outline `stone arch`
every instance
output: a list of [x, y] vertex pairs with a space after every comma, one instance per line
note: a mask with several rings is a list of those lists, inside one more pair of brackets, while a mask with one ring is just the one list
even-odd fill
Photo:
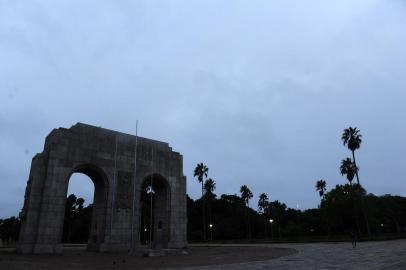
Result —
[[64, 128], [54, 129], [46, 138], [43, 151], [33, 157], [25, 193], [24, 204], [20, 215], [22, 219], [18, 248], [19, 253], [63, 253], [62, 240], [64, 213], [70, 176], [76, 172], [83, 173], [91, 178], [95, 186], [94, 202], [97, 205], [93, 212], [91, 235], [88, 248], [96, 251], [116, 252], [139, 248], [141, 240], [137, 236], [140, 231], [140, 225], [137, 221], [140, 215], [139, 201], [140, 191], [143, 181], [150, 176], [156, 179], [157, 197], [162, 201], [157, 201], [158, 208], [156, 216], [159, 220], [154, 225], [154, 229], [158, 230], [158, 224], [163, 233], [163, 247], [174, 248], [184, 248], [186, 244], [186, 178], [183, 174], [183, 157], [166, 143], [89, 125], [79, 123], [68, 129]]
[[[93, 207], [92, 214], [90, 232], [88, 242], [88, 250], [97, 251], [105, 239], [106, 221], [108, 206], [109, 183], [108, 178], [105, 172], [100, 167], [90, 163], [76, 165], [70, 172], [67, 178], [65, 190], [65, 197], [66, 199], [70, 178], [75, 173], [82, 173], [90, 178], [94, 185]], [[63, 227], [63, 221], [62, 224]]]

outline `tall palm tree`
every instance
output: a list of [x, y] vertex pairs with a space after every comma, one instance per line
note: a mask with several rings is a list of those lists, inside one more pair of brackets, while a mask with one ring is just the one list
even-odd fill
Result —
[[326, 181], [323, 180], [323, 179], [316, 181], [316, 185], [315, 187], [317, 192], [318, 190], [320, 197], [324, 198], [324, 197], [326, 190]]
[[[348, 149], [351, 150], [353, 159], [354, 166], [357, 168], [355, 157], [355, 150], [359, 149], [362, 142], [362, 136], [360, 133], [360, 129], [359, 131], [356, 127], [354, 128], [350, 127], [346, 129], [344, 129], [341, 139], [342, 140], [344, 145], [347, 145]], [[356, 170], [355, 173], [357, 180], [358, 185], [360, 185], [358, 170]]]
[[266, 234], [267, 221], [267, 217], [266, 215], [268, 211], [269, 201], [268, 197], [266, 193], [261, 193], [263, 194], [260, 194], [258, 202], [258, 209], [259, 213], [263, 215], [264, 223], [264, 237], [266, 237], [267, 233]]
[[215, 187], [216, 189], [216, 184], [214, 180], [210, 178], [209, 178], [205, 181], [204, 185], [205, 195], [205, 201], [207, 201], [208, 211], [209, 220], [210, 228], [209, 226], [210, 234], [210, 240], [212, 240], [212, 202], [216, 195], [214, 193]]
[[245, 185], [244, 185], [240, 187], [241, 198], [242, 198], [246, 205], [247, 221], [247, 228], [248, 232], [247, 234], [248, 238], [251, 238], [251, 228], [250, 224], [249, 207], [249, 201], [253, 196], [253, 195], [249, 188]]
[[198, 163], [194, 171], [194, 177], [197, 177], [198, 182], [202, 184], [202, 198], [201, 196], [202, 204], [202, 236], [203, 240], [206, 240], [206, 218], [205, 209], [204, 190], [204, 178], [207, 178], [208, 174], [208, 167], [203, 164], [204, 163]]
[[200, 164], [197, 164], [195, 169], [194, 172], [194, 177], [197, 177], [198, 182], [202, 184], [202, 198], [204, 194], [204, 178], [207, 178], [208, 174], [208, 167], [202, 163], [198, 163]]
[[350, 184], [351, 184], [358, 169], [349, 157], [341, 161], [340, 171], [342, 175], [346, 175], [346, 177]]
[[[322, 179], [321, 179], [317, 181], [315, 186], [316, 190], [317, 191], [318, 191], [320, 196], [322, 200], [325, 199], [326, 185], [326, 181]], [[323, 211], [326, 217], [327, 233], [329, 236], [330, 234], [330, 230], [328, 214], [327, 209], [323, 209], [322, 207], [322, 203], [321, 202], [320, 207], [321, 211]]]
[[360, 229], [359, 225], [358, 216], [355, 206], [354, 200], [354, 196], [353, 191], [354, 187], [352, 184], [352, 182], [355, 176], [357, 168], [356, 169], [355, 165], [351, 159], [347, 157], [347, 158], [341, 161], [340, 171], [341, 175], [345, 175], [347, 179], [350, 184], [350, 188], [351, 200], [353, 207], [353, 213], [357, 229], [359, 229], [358, 230], [360, 234]]
[[355, 169], [355, 175], [357, 180], [358, 188], [358, 192], [360, 197], [361, 207], [365, 222], [367, 230], [368, 235], [370, 236], [371, 234], [369, 223], [362, 195], [362, 190], [359, 178], [358, 172], [358, 168], [356, 163], [355, 154], [355, 150], [359, 149], [362, 142], [362, 136], [360, 133], [360, 129], [359, 131], [356, 127], [354, 128], [350, 127], [346, 129], [344, 129], [342, 136], [342, 140], [344, 145], [347, 145], [348, 149], [351, 150]]
[[[340, 171], [342, 175], [345, 175], [351, 186], [351, 191], [352, 189], [352, 182], [354, 178], [354, 177], [358, 175], [358, 167], [356, 167], [356, 164], [349, 158], [347, 158], [341, 161]], [[371, 235], [368, 218], [367, 217], [363, 202], [362, 194], [361, 190], [362, 190], [361, 184], [360, 186], [359, 182], [356, 184], [360, 198], [362, 213], [364, 218], [367, 231], [367, 232], [369, 236]], [[358, 222], [357, 220], [357, 225], [359, 230]], [[351, 197], [353, 197], [353, 194], [351, 194]]]

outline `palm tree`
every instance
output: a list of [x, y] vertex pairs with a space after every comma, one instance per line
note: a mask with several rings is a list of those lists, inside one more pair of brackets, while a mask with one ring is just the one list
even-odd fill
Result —
[[357, 179], [358, 188], [358, 192], [360, 197], [361, 205], [362, 212], [364, 217], [367, 229], [367, 232], [370, 237], [371, 234], [369, 224], [366, 211], [364, 205], [362, 194], [360, 180], [359, 182], [358, 168], [356, 164], [355, 155], [355, 150], [359, 149], [362, 142], [362, 136], [360, 133], [360, 129], [359, 131], [356, 127], [354, 128], [350, 127], [346, 129], [344, 129], [342, 136], [342, 140], [344, 145], [347, 145], [348, 149], [351, 150], [355, 169], [355, 175]]
[[263, 194], [260, 194], [258, 202], [258, 211], [263, 215], [264, 221], [264, 237], [266, 237], [267, 233], [266, 234], [267, 221], [266, 212], [267, 214], [269, 204], [269, 200], [267, 194], [265, 193], [261, 193]]
[[[326, 181], [322, 179], [321, 179], [317, 181], [315, 186], [316, 190], [317, 191], [318, 191], [321, 198], [323, 200], [325, 199], [326, 185]], [[328, 213], [325, 208], [324, 214], [325, 213], [326, 216], [327, 234], [330, 235], [330, 228], [329, 224]], [[320, 207], [321, 211], [323, 211], [322, 204], [321, 202]]]
[[[351, 190], [353, 189], [352, 182], [354, 178], [354, 176], [358, 175], [358, 168], [355, 164], [350, 158], [347, 158], [341, 161], [340, 171], [342, 175], [346, 175], [346, 177], [350, 184], [351, 188]], [[362, 192], [361, 193], [362, 188], [358, 181], [356, 185], [360, 198], [362, 213], [365, 221], [367, 232], [369, 236], [371, 235], [368, 218], [367, 218], [363, 203]], [[357, 225], [359, 230], [358, 222], [357, 220]], [[351, 197], [353, 197], [353, 194], [351, 194]]]
[[245, 204], [249, 207], [249, 201], [253, 196], [253, 195], [249, 188], [245, 185], [244, 185], [240, 187], [241, 198], [244, 200]]
[[268, 197], [266, 193], [261, 193], [263, 194], [260, 194], [258, 202], [258, 209], [261, 214], [265, 214], [267, 207], [269, 202]]
[[358, 169], [349, 157], [341, 161], [340, 171], [342, 175], [346, 175], [346, 177], [350, 184], [351, 184]]
[[198, 163], [194, 171], [194, 177], [198, 176], [197, 177], [198, 182], [202, 184], [202, 198], [204, 194], [204, 177], [207, 178], [208, 174], [208, 170], [207, 166], [206, 166], [202, 163], [199, 164]]
[[216, 189], [216, 184], [213, 179], [209, 178], [205, 181], [204, 185], [205, 195], [205, 200], [207, 200], [208, 204], [209, 221], [210, 227], [209, 226], [210, 234], [210, 240], [212, 240], [212, 212], [211, 205], [212, 207], [212, 202], [216, 195], [214, 193], [215, 187]]
[[316, 182], [316, 186], [315, 187], [317, 192], [318, 190], [320, 197], [323, 197], [324, 199], [324, 195], [326, 191], [326, 182], [322, 179]]
[[207, 178], [208, 174], [208, 167], [206, 166], [202, 163], [199, 164], [198, 163], [194, 171], [194, 177], [197, 177], [198, 182], [202, 184], [202, 198], [201, 196], [202, 204], [202, 236], [203, 240], [206, 240], [206, 218], [205, 209], [204, 190], [204, 178]]
[[248, 233], [247, 234], [248, 238], [251, 238], [251, 234], [249, 210], [249, 201], [253, 196], [253, 195], [249, 188], [245, 185], [244, 185], [240, 187], [240, 189], [241, 197], [245, 203], [247, 207], [246, 206], [247, 216], [247, 229]]
[[216, 187], [216, 183], [210, 178], [209, 178], [205, 181], [204, 185], [204, 189], [206, 194], [212, 194], [213, 196], [213, 193]]
[[353, 213], [359, 233], [360, 233], [360, 229], [359, 224], [358, 217], [354, 202], [354, 198], [353, 191], [354, 187], [352, 184], [352, 182], [356, 174], [357, 169], [351, 159], [347, 157], [347, 158], [341, 161], [340, 171], [341, 175], [346, 175], [347, 180], [350, 184], [350, 190], [351, 198], [350, 196], [353, 206]]
[[[359, 131], [356, 127], [354, 128], [350, 127], [346, 129], [344, 129], [341, 139], [342, 140], [344, 145], [347, 145], [348, 149], [351, 150], [352, 153], [354, 166], [357, 168], [355, 157], [355, 150], [359, 149], [362, 142], [362, 136], [360, 133], [360, 129]], [[358, 185], [360, 185], [358, 170], [356, 170], [355, 173], [357, 180]]]

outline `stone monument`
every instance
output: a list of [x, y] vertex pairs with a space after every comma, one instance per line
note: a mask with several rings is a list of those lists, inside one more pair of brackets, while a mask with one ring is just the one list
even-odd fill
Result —
[[92, 180], [95, 186], [92, 219], [88, 244], [88, 250], [104, 252], [126, 252], [140, 249], [141, 221], [141, 189], [145, 181], [153, 179], [154, 190], [153, 219], [152, 229], [160, 242], [151, 244], [160, 248], [181, 249], [186, 246], [186, 178], [183, 174], [183, 158], [166, 143], [122, 133], [94, 126], [79, 123], [68, 129], [64, 128], [54, 129], [46, 138], [43, 152], [36, 155], [33, 159], [25, 193], [24, 205], [20, 214], [22, 222], [18, 246], [18, 253], [46, 253], [57, 254], [63, 251], [62, 237], [65, 207], [69, 180], [72, 174], [78, 172], [85, 174]]

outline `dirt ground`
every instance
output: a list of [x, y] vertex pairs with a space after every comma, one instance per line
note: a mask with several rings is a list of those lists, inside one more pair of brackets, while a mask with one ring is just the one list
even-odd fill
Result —
[[93, 253], [80, 250], [66, 250], [63, 255], [22, 255], [0, 252], [0, 269], [3, 270], [28, 270], [80, 269], [146, 269], [169, 268], [177, 268], [193, 266], [201, 266], [225, 264], [268, 260], [297, 253], [297, 250], [286, 248], [264, 247], [257, 246], [247, 247], [191, 247], [187, 249], [188, 255], [171, 255], [160, 257], [150, 257], [132, 256], [124, 254], [113, 254]]

